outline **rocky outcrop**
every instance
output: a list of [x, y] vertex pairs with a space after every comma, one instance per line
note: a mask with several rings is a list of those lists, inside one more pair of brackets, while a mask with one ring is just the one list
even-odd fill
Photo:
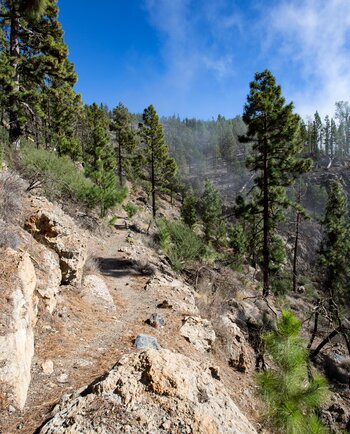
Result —
[[168, 298], [166, 301], [174, 311], [187, 315], [198, 315], [199, 311], [196, 305], [196, 294], [194, 289], [177, 279], [169, 276], [162, 275], [161, 273], [157, 273], [154, 277], [149, 280], [144, 289], [148, 291], [152, 291], [153, 293], [168, 294]]
[[219, 325], [220, 333], [225, 342], [225, 348], [229, 365], [236, 370], [242, 372], [246, 372], [254, 368], [254, 361], [255, 357], [254, 352], [247, 341], [241, 329], [234, 322], [232, 318], [232, 314], [228, 313], [228, 314], [219, 318]]
[[21, 250], [27, 251], [29, 254], [34, 266], [37, 280], [36, 289], [36, 293], [39, 299], [39, 308], [40, 312], [45, 311], [52, 314], [56, 307], [62, 278], [58, 255], [48, 247], [38, 242], [27, 232], [21, 228], [17, 228], [18, 237]]
[[195, 317], [191, 316], [186, 318], [183, 325], [180, 330], [180, 334], [193, 344], [196, 349], [201, 352], [207, 352], [211, 350], [216, 338], [215, 332], [209, 320], [199, 317]]
[[122, 433], [143, 434], [147, 432], [158, 433], [186, 433], [209, 434], [227, 433], [234, 434], [252, 434], [257, 432], [233, 402], [222, 383], [213, 377], [211, 369], [207, 369], [183, 355], [166, 350], [148, 350], [142, 353], [133, 354], [123, 357], [105, 379], [99, 382], [77, 395], [66, 397], [55, 410], [55, 416], [41, 429], [40, 434], [63, 434], [88, 433], [111, 434]]
[[25, 229], [38, 241], [51, 249], [58, 254], [62, 278], [62, 284], [68, 284], [80, 286], [83, 272], [83, 267], [87, 257], [86, 241], [84, 235], [71, 218], [62, 211], [62, 209], [43, 198], [31, 198], [30, 215], [26, 220]]
[[1, 261], [0, 266], [0, 406], [3, 410], [12, 406], [20, 409], [24, 407], [31, 378], [30, 372], [32, 359], [34, 352], [34, 335], [33, 331], [36, 321], [36, 300], [34, 293], [36, 282], [35, 270], [28, 254], [17, 252], [8, 248], [0, 250]]

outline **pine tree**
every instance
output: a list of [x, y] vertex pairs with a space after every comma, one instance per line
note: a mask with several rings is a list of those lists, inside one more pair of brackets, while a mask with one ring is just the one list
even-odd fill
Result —
[[126, 173], [130, 175], [133, 155], [136, 145], [136, 132], [132, 126], [131, 117], [127, 108], [120, 102], [117, 107], [113, 111], [113, 119], [111, 125], [111, 130], [115, 132], [116, 136], [117, 146], [118, 176], [120, 185], [124, 185], [124, 174]]
[[5, 42], [5, 56], [8, 60], [7, 74], [0, 75], [1, 83], [7, 96], [5, 103], [9, 119], [9, 130], [11, 143], [18, 147], [21, 135], [25, 132], [23, 127], [31, 124], [38, 128], [40, 123], [39, 119], [45, 112], [41, 104], [41, 92], [47, 87], [58, 88], [64, 83], [72, 87], [76, 81], [73, 65], [67, 60], [68, 51], [63, 39], [63, 32], [57, 18], [58, 14], [57, 0], [33, 0], [29, 1], [21, 0], [8, 0], [3, 2], [1, 17], [1, 26], [8, 37]]
[[108, 131], [109, 121], [104, 110], [100, 108], [95, 103], [86, 107], [86, 127], [89, 131], [88, 139], [85, 144], [84, 153], [86, 168], [86, 174], [95, 183], [96, 187], [94, 192], [96, 204], [100, 206], [100, 216], [105, 216], [107, 210], [123, 200], [126, 193], [124, 189], [118, 188], [117, 179], [115, 175], [116, 163], [115, 156], [110, 141]]
[[347, 198], [340, 181], [335, 179], [330, 187], [328, 200], [325, 215], [323, 222], [324, 228], [324, 233], [320, 251], [320, 260], [324, 273], [324, 287], [327, 294], [333, 301], [338, 301], [343, 298], [345, 289], [348, 285], [350, 276], [350, 266], [348, 258], [350, 251], [350, 240], [349, 242], [350, 231], [347, 206]]
[[259, 393], [266, 407], [265, 418], [275, 434], [319, 434], [328, 432], [316, 416], [316, 412], [325, 399], [327, 390], [325, 379], [318, 375], [310, 380], [308, 374], [308, 353], [305, 345], [300, 336], [301, 322], [295, 318], [291, 312], [283, 311], [275, 331], [265, 334], [263, 338], [267, 352], [273, 358], [274, 368], [269, 369], [258, 375]]
[[332, 158], [333, 158], [336, 153], [337, 147], [337, 127], [335, 122], [333, 118], [331, 119], [330, 134], [330, 154]]
[[233, 251], [233, 262], [238, 263], [242, 261], [248, 250], [248, 238], [243, 225], [239, 224], [235, 224], [230, 228], [229, 233], [229, 244]]
[[201, 199], [201, 213], [204, 226], [204, 232], [206, 240], [209, 241], [213, 238], [217, 243], [224, 234], [225, 229], [222, 217], [222, 201], [221, 197], [219, 193], [215, 188], [213, 184], [208, 180], [206, 180], [203, 193]]
[[325, 153], [327, 156], [331, 156], [330, 144], [331, 140], [331, 125], [330, 120], [328, 114], [325, 118], [325, 121], [323, 129], [324, 141]]
[[140, 126], [140, 133], [144, 146], [144, 156], [147, 169], [147, 178], [151, 185], [152, 207], [153, 219], [156, 215], [156, 197], [158, 192], [167, 185], [168, 180], [173, 176], [176, 170], [176, 164], [174, 159], [170, 157], [168, 148], [165, 142], [163, 129], [153, 105], [151, 105], [143, 111], [143, 122]]
[[190, 187], [187, 191], [183, 200], [183, 202], [181, 208], [181, 215], [182, 219], [186, 225], [187, 225], [192, 229], [195, 224], [196, 224], [197, 220], [197, 207], [198, 201], [193, 191], [192, 187]]
[[311, 167], [311, 161], [297, 156], [303, 149], [303, 142], [300, 135], [300, 117], [293, 113], [293, 103], [287, 104], [281, 94], [281, 87], [277, 85], [275, 79], [269, 70], [260, 73], [256, 73], [255, 80], [250, 85], [250, 91], [244, 109], [243, 119], [248, 128], [247, 134], [239, 139], [244, 142], [253, 142], [252, 153], [248, 159], [246, 164], [249, 169], [256, 172], [255, 183], [255, 188], [253, 192], [253, 199], [246, 209], [248, 213], [261, 216], [262, 226], [261, 264], [263, 272], [263, 296], [268, 296], [270, 289], [270, 277], [273, 255], [272, 248], [274, 244], [277, 248], [275, 257], [279, 261], [280, 251], [280, 243], [276, 237], [276, 226], [284, 217], [284, 209], [292, 205], [291, 201], [286, 196], [286, 187], [292, 185], [300, 174], [308, 171]]
[[318, 112], [316, 111], [314, 115], [313, 128], [313, 136], [314, 142], [313, 149], [313, 153], [315, 157], [319, 157], [318, 156], [320, 152], [323, 148], [323, 126], [321, 118]]
[[346, 101], [340, 101], [335, 103], [336, 109], [335, 116], [339, 121], [339, 126], [341, 129], [343, 136], [343, 156], [349, 155], [350, 151], [350, 104]]

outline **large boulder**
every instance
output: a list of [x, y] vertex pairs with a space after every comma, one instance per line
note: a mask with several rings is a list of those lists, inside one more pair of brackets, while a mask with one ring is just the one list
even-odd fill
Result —
[[0, 266], [0, 406], [3, 410], [12, 406], [20, 409], [24, 407], [31, 378], [30, 372], [32, 359], [34, 352], [34, 336], [33, 329], [37, 320], [36, 311], [37, 301], [34, 294], [36, 279], [34, 267], [27, 253], [21, 253], [8, 248], [0, 250], [1, 261]]
[[123, 433], [142, 434], [149, 432], [161, 434], [176, 433], [215, 434], [221, 433], [240, 434], [252, 434], [256, 431], [232, 400], [221, 382], [214, 378], [209, 369], [183, 355], [166, 350], [156, 350], [150, 349], [145, 352], [127, 355], [112, 369], [105, 379], [95, 384], [82, 392], [64, 399], [54, 411], [55, 415], [41, 430], [40, 434], [66, 434], [87, 433], [110, 434]]
[[62, 284], [68, 284], [80, 286], [83, 272], [83, 267], [87, 257], [87, 244], [82, 230], [78, 228], [73, 219], [64, 213], [62, 209], [43, 198], [32, 198], [30, 205], [30, 214], [25, 223], [25, 229], [32, 234], [35, 239], [48, 247], [58, 254], [62, 278]]

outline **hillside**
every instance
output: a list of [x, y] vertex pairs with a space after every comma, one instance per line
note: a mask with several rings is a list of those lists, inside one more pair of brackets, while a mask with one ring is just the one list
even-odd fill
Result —
[[[6, 387], [1, 393], [2, 412], [1, 429], [3, 433], [21, 433], [130, 432], [252, 433], [260, 430], [259, 409], [254, 373], [261, 354], [257, 339], [263, 318], [274, 321], [277, 299], [271, 298], [268, 303], [255, 297], [259, 282], [254, 279], [254, 269], [239, 273], [211, 264], [194, 268], [197, 277], [175, 275], [166, 257], [160, 255], [151, 235], [146, 234], [150, 214], [140, 192], [129, 197], [139, 207], [139, 213], [130, 222], [124, 211], [119, 212], [113, 227], [98, 227], [92, 232], [82, 227], [88, 217], [81, 215], [76, 222], [57, 205], [34, 195], [23, 196], [23, 226], [10, 224], [10, 231], [20, 239], [18, 245], [1, 249], [4, 260], [1, 265], [2, 357], [0, 376]], [[325, 412], [332, 421], [346, 423], [348, 394], [344, 390], [340, 395], [334, 395]], [[305, 318], [313, 307], [306, 299], [290, 298], [286, 302]], [[174, 219], [178, 214], [178, 208], [161, 199], [160, 212]], [[136, 348], [137, 336], [147, 335], [145, 347]]]

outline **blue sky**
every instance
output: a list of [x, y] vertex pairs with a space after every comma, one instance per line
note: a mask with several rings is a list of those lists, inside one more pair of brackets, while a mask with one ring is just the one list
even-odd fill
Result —
[[254, 73], [268, 67], [275, 75], [287, 101], [293, 100], [297, 111], [303, 116], [311, 115], [318, 109], [322, 115], [334, 113], [334, 101], [350, 100], [350, 0], [144, 0], [101, 0], [101, 7], [93, 0], [59, 0], [60, 20], [64, 28], [66, 41], [79, 78], [76, 90], [82, 94], [85, 103], [102, 102], [113, 108], [120, 100], [133, 112], [140, 112], [152, 102], [160, 115], [174, 115], [210, 119], [220, 114], [230, 118], [241, 113]]

